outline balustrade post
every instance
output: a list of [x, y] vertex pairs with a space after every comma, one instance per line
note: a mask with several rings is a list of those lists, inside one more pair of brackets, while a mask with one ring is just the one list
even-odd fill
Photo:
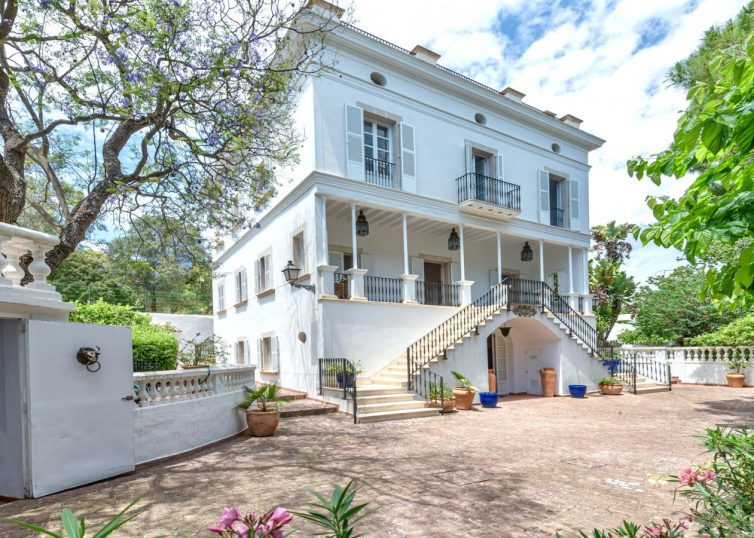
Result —
[[335, 292], [334, 274], [337, 270], [337, 266], [329, 265], [318, 265], [318, 284], [317, 288], [319, 291], [320, 298], [337, 299]]
[[416, 282], [420, 275], [404, 274], [401, 275], [402, 283], [402, 303], [411, 304], [417, 304], [416, 289]]
[[24, 275], [24, 272], [21, 266], [20, 258], [28, 252], [27, 243], [25, 240], [14, 239], [8, 243], [4, 249], [3, 253], [7, 257], [6, 266], [3, 271], [5, 278], [10, 280], [13, 286], [21, 286], [21, 281]]
[[364, 282], [364, 277], [368, 271], [367, 269], [352, 268], [344, 272], [349, 275], [350, 299], [356, 301], [366, 301]]
[[469, 305], [472, 301], [472, 288], [474, 281], [463, 280], [456, 283], [460, 286], [460, 306], [465, 306]]
[[51, 272], [50, 268], [46, 262], [45, 257], [48, 247], [37, 243], [33, 243], [30, 248], [33, 259], [28, 268], [29, 273], [33, 276], [34, 280], [26, 286], [33, 289], [51, 292], [55, 292], [55, 287], [45, 281]]

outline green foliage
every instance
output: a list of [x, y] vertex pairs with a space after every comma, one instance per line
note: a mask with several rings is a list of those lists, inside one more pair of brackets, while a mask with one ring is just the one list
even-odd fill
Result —
[[263, 412], [276, 409], [280, 405], [291, 400], [291, 398], [279, 396], [280, 390], [276, 383], [264, 385], [258, 388], [253, 388], [245, 385], [243, 388], [244, 396], [244, 400], [236, 406], [236, 410], [247, 411], [254, 403]]
[[686, 345], [689, 339], [721, 327], [734, 316], [740, 315], [738, 311], [728, 308], [721, 310], [709, 300], [700, 299], [704, 282], [703, 270], [688, 266], [682, 266], [663, 276], [654, 276], [649, 278], [646, 285], [641, 286], [634, 298], [631, 310], [634, 315], [635, 330], [622, 332], [618, 338], [622, 343], [642, 345]]
[[164, 327], [152, 325], [137, 325], [132, 328], [132, 344], [133, 360], [135, 364], [153, 363], [156, 370], [172, 370], [177, 369], [178, 341], [172, 330]]
[[133, 287], [125, 286], [121, 278], [120, 272], [111, 268], [108, 257], [105, 253], [86, 249], [80, 249], [71, 253], [61, 265], [50, 275], [49, 279], [54, 285], [65, 301], [78, 303], [102, 300], [110, 304], [131, 305], [138, 304], [141, 293]]
[[727, 324], [712, 332], [703, 334], [692, 339], [689, 343], [693, 346], [745, 346], [754, 345], [754, 314], [751, 314], [735, 320]]
[[451, 373], [457, 381], [457, 388], [464, 389], [471, 391], [477, 392], [479, 390], [474, 386], [472, 385], [470, 380], [464, 375], [456, 371], [451, 371]]
[[134, 327], [139, 326], [148, 326], [152, 323], [150, 316], [144, 313], [136, 311], [133, 307], [129, 306], [109, 304], [101, 300], [91, 303], [77, 303], [75, 311], [70, 314], [70, 321], [83, 323], [113, 325]]
[[325, 536], [329, 538], [356, 538], [363, 535], [357, 534], [356, 525], [370, 513], [362, 512], [368, 505], [367, 503], [359, 504], [353, 504], [357, 491], [352, 488], [354, 481], [350, 481], [344, 488], [336, 487], [329, 500], [319, 493], [312, 492], [319, 502], [311, 504], [309, 510], [298, 512], [294, 511], [290, 512], [327, 530], [319, 536]]
[[221, 337], [214, 335], [204, 338], [199, 338], [200, 332], [194, 338], [184, 341], [180, 353], [180, 359], [182, 364], [195, 366], [200, 365], [206, 365], [223, 364], [227, 361], [229, 354], [227, 346]]
[[[647, 202], [657, 222], [634, 234], [645, 244], [652, 242], [663, 247], [674, 247], [682, 251], [691, 264], [707, 254], [712, 244], [733, 245], [754, 235], [754, 100], [754, 42], [748, 34], [746, 41], [712, 53], [708, 62], [709, 82], [700, 81], [693, 84], [688, 94], [689, 106], [678, 122], [671, 148], [649, 158], [639, 157], [627, 162], [628, 173], [640, 179], [648, 177], [659, 186], [666, 177], [683, 178], [691, 171], [702, 170], [678, 200], [667, 197], [649, 197]], [[730, 260], [706, 270], [703, 293], [717, 301], [746, 305], [754, 303], [754, 244], [750, 244]]]
[[438, 383], [431, 383], [429, 389], [429, 398], [433, 400], [448, 399], [453, 398], [453, 393], [452, 388], [447, 385], [442, 385], [442, 386]]
[[636, 288], [636, 284], [633, 278], [628, 276], [622, 268], [625, 261], [630, 257], [632, 246], [627, 240], [628, 234], [634, 229], [634, 225], [626, 223], [620, 225], [612, 221], [604, 225], [594, 226], [591, 231], [593, 245], [591, 249], [595, 254], [594, 260], [590, 261], [589, 267], [590, 277], [590, 291], [596, 295], [596, 302], [594, 306], [598, 332], [602, 340], [606, 342], [619, 316], [630, 303]]
[[599, 385], [620, 385], [623, 383], [622, 382], [615, 378], [611, 377], [605, 377], [600, 379], [599, 379], [597, 383]]
[[178, 342], [173, 330], [168, 327], [151, 324], [151, 319], [149, 315], [136, 311], [131, 306], [111, 305], [100, 300], [90, 304], [77, 304], [76, 309], [70, 316], [70, 321], [83, 323], [128, 326], [132, 328], [132, 348], [134, 364], [143, 364], [143, 361], [155, 363], [155, 368], [162, 370], [171, 370], [177, 368]]
[[[84, 519], [78, 520], [76, 517], [69, 509], [66, 508], [61, 511], [61, 521], [64, 534], [60, 534], [33, 524], [16, 519], [10, 518], [0, 518], [1, 521], [17, 525], [43, 535], [55, 538], [85, 538], [86, 534], [86, 525]], [[129, 504], [122, 510], [107, 522], [103, 527], [96, 531], [94, 531], [93, 538], [104, 538], [113, 534], [124, 525], [139, 515], [139, 513], [126, 517], [126, 513], [138, 502], [138, 499]]]

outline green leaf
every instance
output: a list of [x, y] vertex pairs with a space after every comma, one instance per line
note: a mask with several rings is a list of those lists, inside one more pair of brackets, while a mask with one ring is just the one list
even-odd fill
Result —
[[63, 526], [63, 528], [69, 538], [82, 538], [83, 536], [79, 522], [73, 513], [68, 509], [66, 508], [61, 511], [61, 519]]

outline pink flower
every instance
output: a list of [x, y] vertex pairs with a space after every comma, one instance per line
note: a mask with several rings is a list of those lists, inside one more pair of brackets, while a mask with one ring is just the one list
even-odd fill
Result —
[[689, 526], [687, 522], [682, 519], [679, 521], [678, 527], [681, 528], [685, 529], [689, 529]]
[[658, 537], [662, 537], [663, 533], [663, 529], [662, 528], [657, 526], [653, 526], [652, 528], [647, 528], [646, 530], [646, 534], [647, 536]]
[[208, 531], [218, 534], [224, 534], [227, 530], [226, 528], [214, 526], [208, 527]]
[[285, 508], [279, 507], [273, 511], [268, 520], [271, 525], [278, 528], [283, 526], [289, 523], [293, 518], [293, 517]]
[[712, 470], [708, 470], [704, 472], [702, 476], [702, 480], [707, 481], [713, 480], [717, 477], [716, 476], [715, 472]]
[[225, 507], [219, 521], [219, 526], [227, 530], [227, 529], [231, 528], [232, 524], [242, 518], [241, 514], [236, 507], [229, 508]]
[[243, 523], [240, 523], [236, 526], [235, 526], [233, 530], [240, 536], [244, 538], [248, 538], [249, 536], [249, 527]]
[[684, 469], [679, 473], [678, 477], [679, 483], [683, 486], [687, 486], [693, 483], [695, 476], [694, 471], [690, 467]]

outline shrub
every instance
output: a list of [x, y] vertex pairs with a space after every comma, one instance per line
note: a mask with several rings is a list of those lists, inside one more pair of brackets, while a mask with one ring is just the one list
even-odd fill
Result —
[[138, 325], [132, 328], [132, 343], [134, 364], [153, 363], [153, 369], [162, 370], [172, 370], [177, 368], [178, 342], [172, 330], [161, 326], [151, 325], [144, 326]]
[[725, 345], [729, 346], [738, 345], [754, 345], [754, 314], [735, 320], [716, 331], [701, 335], [691, 340], [691, 345], [698, 346], [710, 346]]
[[136, 326], [148, 326], [152, 323], [149, 315], [135, 310], [132, 306], [115, 305], [104, 302], [101, 299], [94, 303], [76, 303], [76, 310], [70, 314], [70, 321], [74, 322], [135, 327]]

